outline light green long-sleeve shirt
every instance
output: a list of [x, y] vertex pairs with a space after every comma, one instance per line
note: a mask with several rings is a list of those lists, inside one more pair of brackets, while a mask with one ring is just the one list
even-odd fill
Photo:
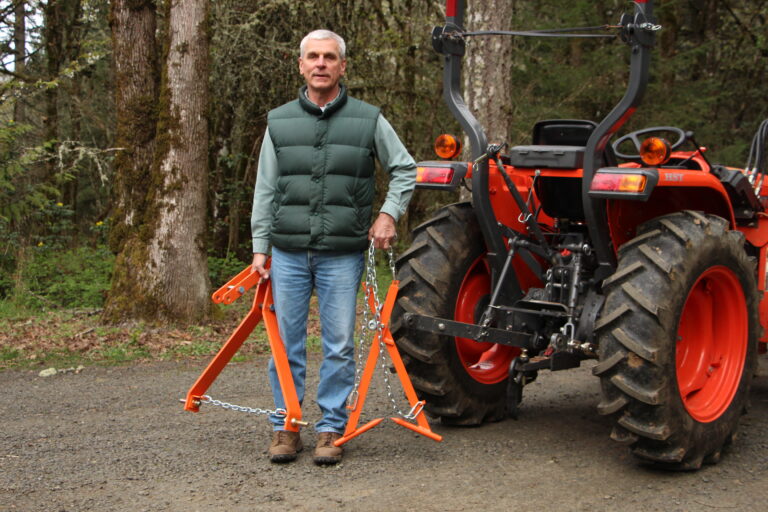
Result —
[[[405, 212], [415, 186], [416, 170], [415, 162], [404, 146], [388, 121], [380, 114], [378, 118], [374, 138], [374, 148], [376, 156], [382, 167], [390, 176], [388, 191], [380, 211], [391, 216], [397, 221]], [[269, 232], [272, 221], [272, 202], [278, 174], [277, 157], [268, 129], [264, 136], [259, 157], [257, 178], [255, 187], [251, 221], [254, 253], [267, 253], [269, 248]]]

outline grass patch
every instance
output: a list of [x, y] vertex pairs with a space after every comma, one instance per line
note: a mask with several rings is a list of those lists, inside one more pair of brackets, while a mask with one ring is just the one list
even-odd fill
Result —
[[112, 364], [119, 364], [149, 358], [151, 355], [148, 349], [132, 342], [122, 343], [105, 347], [94, 352], [92, 355], [96, 360], [100, 360]]
[[[248, 312], [252, 304], [252, 291], [232, 305], [222, 307], [215, 319], [204, 325], [162, 327], [140, 324], [113, 326], [99, 324], [101, 310], [94, 308], [72, 309], [42, 309], [30, 306], [22, 301], [0, 300], [0, 370], [12, 368], [21, 369], [65, 368], [91, 364], [114, 365], [154, 360], [175, 360], [193, 358], [209, 358], [216, 354]], [[237, 362], [248, 361], [256, 356], [270, 353], [269, 343], [263, 323], [260, 322], [232, 360]], [[308, 324], [307, 347], [310, 352], [321, 352], [321, 334], [318, 316], [317, 297], [312, 297], [310, 304], [310, 316]], [[384, 259], [377, 264], [377, 279], [379, 290], [379, 299], [383, 301], [391, 279], [391, 273]], [[358, 328], [362, 319], [363, 291], [358, 294]]]
[[13, 361], [20, 358], [22, 352], [13, 348], [6, 347], [2, 347], [0, 350], [0, 361]]

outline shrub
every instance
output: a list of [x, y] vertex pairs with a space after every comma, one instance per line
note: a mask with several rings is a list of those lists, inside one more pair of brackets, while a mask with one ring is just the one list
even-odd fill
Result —
[[236, 275], [246, 267], [251, 262], [242, 262], [234, 253], [230, 253], [224, 258], [213, 256], [208, 256], [208, 261], [209, 275], [212, 287], [214, 290], [226, 283], [230, 279]]
[[104, 245], [94, 247], [84, 246], [66, 250], [54, 250], [45, 246], [35, 247], [29, 260], [21, 271], [23, 286], [23, 290], [17, 290], [17, 300], [30, 307], [38, 309], [49, 307], [84, 308], [96, 308], [102, 306], [105, 294], [109, 288], [114, 256]]

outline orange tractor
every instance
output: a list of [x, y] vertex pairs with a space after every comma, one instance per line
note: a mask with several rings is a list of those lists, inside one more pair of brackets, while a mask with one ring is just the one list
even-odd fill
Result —
[[[599, 122], [559, 119], [536, 122], [530, 146], [489, 145], [483, 128], [463, 102], [459, 85], [466, 38], [484, 34], [463, 29], [463, 0], [447, 0], [445, 25], [433, 29], [432, 46], [444, 56], [444, 99], [471, 142], [471, 161], [421, 162], [417, 187], [450, 190], [471, 182], [471, 202], [451, 204], [415, 230], [413, 244], [398, 260], [399, 295], [393, 314], [392, 331], [413, 383], [429, 412], [446, 424], [473, 425], [517, 415], [524, 387], [542, 370], [555, 371], [578, 367], [583, 360], [597, 359], [593, 372], [601, 381], [602, 395], [597, 412], [614, 417], [612, 439], [628, 445], [637, 458], [668, 469], [695, 469], [719, 459], [723, 447], [732, 441], [740, 417], [745, 411], [759, 352], [764, 352], [768, 322], [767, 270], [768, 228], [765, 146], [768, 122], [763, 123], [754, 138], [747, 168], [740, 169], [711, 163], [690, 132], [674, 127], [655, 127], [613, 137], [639, 106], [649, 78], [649, 61], [657, 30], [652, 0], [635, 0], [633, 13], [624, 14], [613, 29], [630, 50], [630, 77], [626, 94], [610, 113]], [[573, 36], [553, 29], [509, 34], [546, 37]], [[458, 154], [455, 139], [445, 138], [440, 148], [450, 160]]]

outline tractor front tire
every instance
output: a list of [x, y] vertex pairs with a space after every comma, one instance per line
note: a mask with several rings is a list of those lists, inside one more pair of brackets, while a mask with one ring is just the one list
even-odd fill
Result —
[[509, 366], [519, 350], [515, 348], [411, 330], [402, 321], [405, 312], [476, 323], [490, 294], [488, 273], [484, 258], [486, 250], [474, 211], [469, 203], [458, 203], [443, 208], [430, 220], [415, 229], [413, 245], [398, 259], [398, 277], [400, 288], [393, 316], [393, 335], [414, 386], [420, 398], [426, 401], [426, 411], [446, 424], [468, 426], [506, 418], [506, 392]]
[[743, 233], [729, 230], [728, 222], [719, 217], [688, 210], [654, 219], [641, 227], [639, 235], [620, 249], [618, 270], [602, 284], [607, 299], [595, 328], [598, 334], [599, 362], [592, 371], [601, 378], [602, 398], [597, 411], [617, 419], [610, 437], [629, 446], [633, 454], [641, 460], [663, 468], [675, 470], [696, 470], [704, 463], [718, 462], [723, 446], [731, 443], [741, 415], [746, 411], [750, 385], [755, 370], [757, 341], [759, 332], [758, 299], [754, 260], [745, 253]]

